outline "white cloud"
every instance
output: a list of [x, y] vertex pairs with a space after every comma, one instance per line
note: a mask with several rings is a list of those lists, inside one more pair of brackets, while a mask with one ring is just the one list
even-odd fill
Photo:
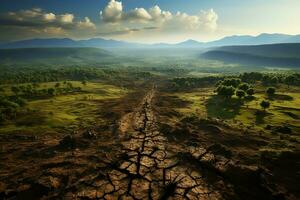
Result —
[[74, 17], [74, 15], [72, 14], [67, 13], [62, 15], [61, 16], [61, 22], [66, 23], [73, 23]]
[[165, 11], [161, 10], [159, 6], [155, 5], [155, 6], [149, 9], [149, 12], [152, 17], [153, 20], [156, 21], [164, 21], [171, 20], [173, 16], [171, 12], [169, 11]]
[[171, 38], [198, 38], [208, 34], [217, 29], [218, 14], [212, 9], [199, 11], [199, 13], [195, 15], [180, 12], [174, 13], [167, 10], [163, 10], [157, 5], [150, 8], [136, 8], [125, 11], [121, 0], [110, 0], [103, 10], [100, 13], [100, 23], [94, 24], [89, 17], [80, 18], [71, 13], [61, 13], [47, 12], [39, 8], [35, 8], [5, 13], [0, 13], [0, 26], [1, 30], [5, 30], [0, 36], [4, 38], [14, 38], [13, 32], [18, 32], [17, 37], [30, 36], [50, 35], [54, 36], [87, 37], [92, 37], [101, 36], [110, 37], [116, 39], [129, 39], [142, 41], [149, 38], [155, 38], [156, 40], [171, 40]]
[[[57, 14], [50, 12], [45, 12], [41, 9], [37, 8], [32, 8], [34, 9], [15, 11], [17, 12], [0, 13], [0, 29], [4, 31], [0, 35], [0, 37], [8, 39], [21, 39], [30, 36], [36, 37], [41, 36], [53, 36], [57, 37], [62, 36], [75, 36], [81, 35], [85, 36], [88, 34], [92, 34], [96, 27], [94, 23], [87, 17], [83, 18], [83, 20], [75, 21], [75, 15], [70, 13], [62, 14]], [[17, 34], [10, 34], [12, 33], [19, 33]], [[19, 34], [20, 31], [23, 34]]]
[[81, 28], [89, 28], [96, 29], [96, 25], [92, 22], [91, 21], [88, 17], [85, 17], [83, 21], [79, 21], [78, 23], [78, 27]]
[[56, 15], [52, 13], [46, 13], [45, 15], [44, 13], [44, 19], [47, 21], [51, 21], [49, 22], [56, 20]]
[[111, 0], [108, 4], [104, 9], [104, 10], [100, 12], [101, 17], [104, 22], [107, 22], [114, 23], [122, 19], [123, 8], [122, 3], [123, 2], [114, 1], [116, 0]]
[[142, 22], [144, 21], [148, 21], [152, 19], [152, 17], [148, 12], [148, 11], [143, 8], [135, 8], [135, 9], [128, 12], [129, 13], [124, 13], [122, 14], [123, 18], [123, 19], [128, 20], [133, 22], [138, 21]]
[[[130, 28], [130, 30], [137, 29], [141, 31], [130, 32], [130, 34], [141, 34], [148, 35], [152, 36], [159, 33], [163, 37], [169, 37], [176, 34], [181, 36], [184, 35], [188, 37], [193, 37], [196, 35], [201, 35], [208, 34], [216, 30], [218, 26], [217, 22], [218, 20], [218, 16], [216, 12], [212, 9], [206, 10], [200, 10], [198, 14], [192, 15], [185, 13], [180, 12], [174, 13], [167, 10], [162, 10], [157, 4], [153, 7], [148, 9], [142, 8], [137, 8], [126, 11], [124, 11], [123, 6], [121, 1], [111, 0], [104, 9], [100, 13], [101, 18], [103, 23], [103, 27], [107, 27], [110, 26], [110, 32], [115, 32], [111, 29], [123, 29]], [[145, 26], [145, 24], [150, 27], [156, 27], [155, 29], [147, 30], [141, 28]], [[123, 32], [115, 31], [120, 33], [127, 34], [126, 30]]]

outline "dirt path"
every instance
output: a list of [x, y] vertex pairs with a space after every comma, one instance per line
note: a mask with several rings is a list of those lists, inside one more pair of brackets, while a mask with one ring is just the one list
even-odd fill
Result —
[[122, 142], [122, 149], [123, 153], [116, 159], [107, 163], [111, 170], [107, 171], [105, 175], [106, 179], [102, 184], [101, 189], [98, 190], [97, 197], [107, 199], [115, 199], [119, 198], [132, 199], [209, 199], [218, 199], [219, 195], [216, 191], [211, 190], [203, 181], [201, 174], [191, 168], [186, 167], [179, 162], [174, 154], [168, 151], [166, 138], [158, 130], [157, 123], [153, 106], [153, 102], [155, 95], [155, 90], [153, 87], [146, 95], [137, 109], [131, 116], [132, 121], [128, 123], [128, 118], [120, 124], [131, 123], [131, 129], [128, 124], [125, 126], [121, 126], [121, 131], [125, 131], [124, 127], [126, 127], [127, 137], [128, 139]]

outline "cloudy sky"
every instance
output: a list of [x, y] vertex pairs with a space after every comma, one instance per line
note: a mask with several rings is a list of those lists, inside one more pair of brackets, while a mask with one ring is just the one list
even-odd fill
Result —
[[81, 39], [98, 37], [147, 43], [162, 42], [169, 42], [171, 43], [191, 39], [202, 41], [208, 41], [217, 39], [231, 35], [256, 35], [262, 33], [273, 33], [300, 34], [300, 0], [42, 0], [0, 0], [0, 42], [33, 38], [67, 37], [75, 39]]

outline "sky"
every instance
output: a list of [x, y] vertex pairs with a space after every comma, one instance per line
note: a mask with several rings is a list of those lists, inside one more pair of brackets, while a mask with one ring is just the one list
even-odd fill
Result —
[[99, 37], [103, 38], [145, 43], [157, 43], [161, 42], [174, 43], [190, 39], [201, 41], [212, 41], [226, 36], [235, 35], [258, 35], [262, 33], [280, 33], [296, 35], [300, 33], [300, 0], [21, 0], [0, 0], [0, 42], [12, 41], [35, 38], [61, 38], [84, 39]]

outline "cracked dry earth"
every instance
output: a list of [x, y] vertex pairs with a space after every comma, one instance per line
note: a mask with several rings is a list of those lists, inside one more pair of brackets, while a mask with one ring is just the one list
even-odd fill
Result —
[[[107, 166], [102, 169], [104, 179], [93, 184], [99, 189], [93, 190], [95, 198], [104, 199], [222, 199], [217, 190], [214, 190], [205, 184], [204, 180], [199, 172], [181, 162], [176, 159], [176, 153], [168, 149], [166, 138], [159, 132], [154, 111], [152, 107], [155, 91], [153, 88], [144, 98], [138, 109], [131, 115], [132, 123], [130, 126], [126, 124], [127, 130], [123, 130], [123, 134], [126, 134], [126, 139], [122, 143], [122, 151], [124, 152], [112, 161], [106, 162]], [[128, 119], [125, 119], [126, 123], [128, 123]]]
[[[80, 133], [55, 140], [41, 139], [13, 144], [6, 139], [1, 143], [8, 145], [0, 155], [2, 159], [6, 159], [7, 163], [0, 163], [1, 168], [0, 187], [0, 199], [118, 199], [151, 199], [155, 200], [174, 199], [202, 199], [206, 200], [215, 199], [271, 199], [282, 199], [273, 195], [277, 190], [276, 186], [268, 184], [268, 179], [259, 167], [242, 165], [232, 159], [230, 152], [220, 144], [206, 145], [208, 146], [194, 145], [194, 140], [191, 133], [184, 135], [186, 140], [179, 140], [175, 142], [167, 138], [169, 133], [161, 131], [155, 106], [156, 96], [156, 90], [154, 86], [144, 97], [139, 105], [135, 108], [133, 112], [123, 116], [118, 125], [111, 130]], [[9, 148], [11, 143], [13, 148]], [[186, 141], [191, 143], [187, 145]]]

